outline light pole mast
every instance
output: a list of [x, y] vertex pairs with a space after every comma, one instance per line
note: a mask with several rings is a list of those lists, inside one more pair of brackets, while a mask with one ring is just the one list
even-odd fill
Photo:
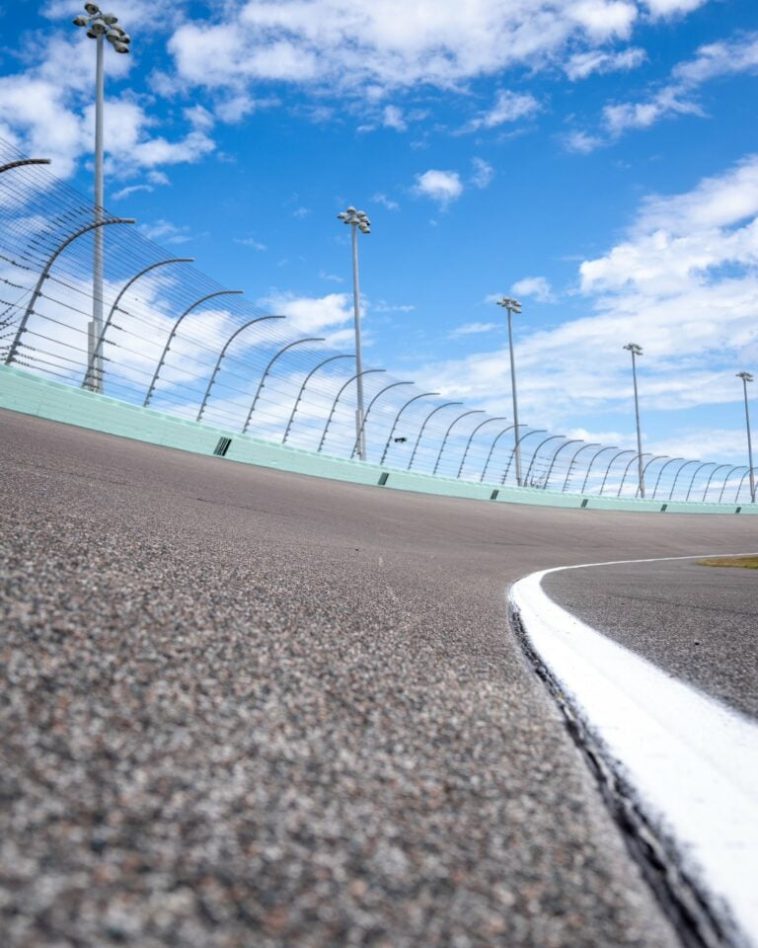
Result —
[[748, 372], [744, 371], [736, 374], [740, 379], [741, 377], [743, 384], [747, 440], [748, 448], [749, 476], [751, 503], [755, 503], [756, 499], [756, 489], [753, 462], [751, 434], [747, 390], [747, 383], [754, 381], [753, 375]]
[[522, 486], [520, 449], [518, 434], [519, 425], [518, 420], [517, 393], [512, 331], [512, 313], [520, 314], [522, 310], [521, 304], [518, 300], [504, 296], [495, 302], [507, 311], [508, 317], [508, 332], [510, 359], [514, 430], [514, 454], [517, 486]]
[[[84, 8], [88, 16], [79, 15], [73, 20], [74, 25], [87, 28], [87, 36], [96, 41], [95, 156], [94, 195], [94, 218], [96, 223], [102, 222], [104, 213], [104, 177], [103, 173], [104, 155], [103, 132], [104, 92], [104, 40], [108, 41], [118, 54], [127, 54], [130, 50], [131, 37], [117, 24], [118, 19], [115, 15], [103, 13], [95, 3], [86, 3]], [[100, 338], [103, 321], [103, 275], [104, 271], [103, 252], [104, 229], [98, 226], [94, 231], [93, 280], [93, 318], [88, 327], [88, 364], [94, 364], [95, 371], [91, 376], [90, 388], [94, 391], [102, 391], [102, 362], [100, 354], [95, 352], [96, 341]]]
[[360, 460], [366, 461], [364, 413], [363, 379], [361, 349], [360, 320], [360, 299], [358, 253], [358, 231], [365, 235], [369, 235], [371, 225], [366, 213], [351, 206], [344, 211], [338, 214], [338, 218], [351, 227], [352, 241], [354, 314], [355, 344], [355, 352], [357, 396], [357, 405], [355, 418], [357, 453]]
[[641, 347], [634, 343], [629, 343], [622, 347], [631, 352], [634, 393], [636, 425], [637, 443], [638, 477], [638, 490], [640, 498], [644, 499], [645, 493], [643, 465], [643, 456], [642, 451], [640, 422], [636, 368], [636, 357], [642, 355], [643, 351]]

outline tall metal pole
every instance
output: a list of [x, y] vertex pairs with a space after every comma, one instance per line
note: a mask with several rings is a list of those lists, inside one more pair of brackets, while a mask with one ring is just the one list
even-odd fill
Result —
[[[87, 16], [77, 16], [73, 21], [76, 26], [87, 28], [87, 36], [96, 41], [94, 189], [94, 221], [96, 225], [102, 221], [104, 213], [104, 148], [103, 125], [104, 103], [104, 51], [106, 39], [117, 53], [129, 54], [131, 38], [117, 23], [119, 19], [112, 14], [104, 14], [96, 4], [89, 2], [84, 5]], [[93, 317], [88, 329], [88, 365], [94, 365], [94, 371], [90, 387], [95, 391], [102, 391], [102, 356], [95, 351], [96, 341], [101, 338], [103, 326], [104, 232], [97, 226], [94, 233], [93, 272]]]
[[746, 425], [748, 452], [749, 472], [750, 494], [752, 504], [756, 502], [756, 487], [753, 463], [752, 447], [750, 423], [748, 399], [747, 394], [747, 383], [754, 380], [752, 374], [745, 372], [741, 372], [736, 375], [742, 379], [743, 383]]
[[360, 319], [361, 315], [359, 277], [358, 250], [358, 230], [367, 235], [370, 231], [370, 222], [365, 212], [356, 210], [352, 205], [345, 211], [338, 214], [338, 218], [351, 227], [352, 241], [354, 317], [355, 345], [355, 356], [357, 379], [356, 416], [355, 420], [356, 430], [356, 441], [358, 445], [358, 456], [361, 461], [366, 460], [362, 366]]
[[644, 500], [645, 494], [644, 477], [642, 460], [643, 456], [641, 440], [641, 434], [636, 367], [636, 357], [642, 355], [643, 351], [641, 347], [634, 343], [629, 343], [622, 348], [631, 352], [634, 393], [637, 443], [638, 477], [638, 488], [639, 496]]
[[514, 453], [516, 469], [516, 480], [518, 486], [522, 486], [520, 447], [520, 442], [518, 436], [518, 417], [517, 394], [515, 366], [512, 331], [512, 313], [520, 314], [522, 310], [519, 300], [507, 297], [503, 297], [496, 302], [507, 311], [508, 332], [510, 361], [510, 368], [512, 388], [513, 417], [514, 423]]
[[[636, 454], [628, 463], [625, 470], [617, 493], [617, 497], [621, 497], [622, 491], [630, 468], [633, 462], [636, 460], [638, 461], [638, 478], [639, 478], [641, 458]], [[634, 496], [637, 497], [639, 493], [639, 487]]]
[[[95, 371], [90, 381], [91, 390], [98, 392], [102, 391], [102, 360], [100, 354], [95, 355], [95, 348], [102, 332], [103, 318], [103, 231], [101, 227], [97, 227], [94, 232], [93, 271], [93, 317], [88, 336], [88, 363], [92, 363]], [[94, 221], [98, 223], [103, 219], [104, 197], [103, 113], [104, 107], [104, 34], [99, 34], [96, 40], [96, 89], [95, 118]]]

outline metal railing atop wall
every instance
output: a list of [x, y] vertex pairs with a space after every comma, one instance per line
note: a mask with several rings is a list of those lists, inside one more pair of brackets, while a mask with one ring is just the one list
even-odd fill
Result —
[[[355, 400], [358, 377], [353, 354], [342, 351], [326, 337], [304, 331], [296, 319], [265, 311], [238, 291], [220, 286], [185, 257], [175, 257], [142, 234], [132, 218], [106, 214], [95, 224], [91, 202], [52, 173], [42, 159], [28, 158], [0, 139], [0, 361], [52, 379], [233, 432], [343, 458], [356, 455]], [[516, 428], [507, 415], [490, 417], [482, 410], [416, 387], [412, 381], [394, 378], [378, 366], [360, 370], [367, 405], [364, 421], [368, 461], [391, 468], [481, 483], [515, 485], [514, 450], [519, 443], [525, 488], [635, 497], [639, 456], [634, 449], [615, 448], [552, 433], [521, 422]], [[746, 466], [646, 455], [641, 458], [648, 499], [749, 503], [749, 473]], [[96, 337], [92, 339], [92, 241], [95, 228], [102, 228], [105, 248], [104, 319]]]

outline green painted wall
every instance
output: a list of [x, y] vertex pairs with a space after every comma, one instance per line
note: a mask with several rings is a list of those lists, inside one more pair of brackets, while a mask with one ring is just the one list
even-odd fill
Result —
[[[377, 465], [330, 457], [279, 445], [125, 403], [109, 397], [41, 378], [27, 371], [3, 365], [0, 369], [0, 407], [68, 424], [200, 454], [212, 454], [221, 436], [232, 440], [226, 459], [309, 475], [376, 486], [387, 475], [383, 489], [395, 489], [481, 500], [492, 500], [493, 486], [427, 475], [383, 469]], [[663, 502], [572, 494], [526, 488], [497, 488], [496, 502], [575, 508], [660, 512]], [[734, 513], [737, 508], [731, 505], [674, 502], [667, 505], [667, 513]], [[758, 505], [742, 505], [741, 514], [758, 514]]]

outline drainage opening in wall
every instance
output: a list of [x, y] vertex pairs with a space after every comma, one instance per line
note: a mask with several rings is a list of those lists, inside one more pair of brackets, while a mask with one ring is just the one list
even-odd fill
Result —
[[582, 509], [587, 508], [588, 504], [588, 498], [584, 498], [582, 501], [580, 506]]
[[232, 439], [227, 437], [220, 437], [214, 449], [213, 454], [216, 456], [222, 457], [226, 456], [228, 450], [232, 442]]
[[389, 472], [383, 472], [380, 476], [378, 482], [378, 486], [383, 486], [387, 483], [389, 476]]

